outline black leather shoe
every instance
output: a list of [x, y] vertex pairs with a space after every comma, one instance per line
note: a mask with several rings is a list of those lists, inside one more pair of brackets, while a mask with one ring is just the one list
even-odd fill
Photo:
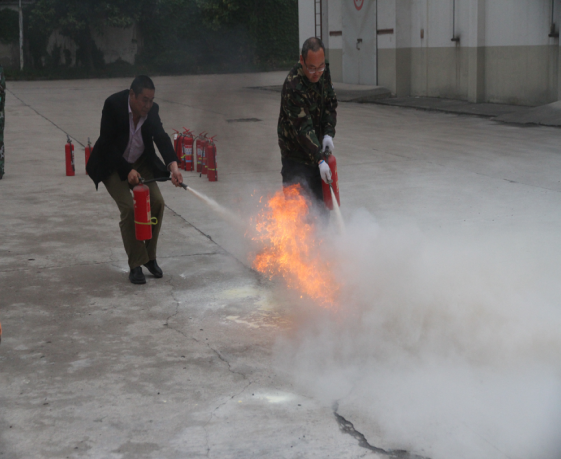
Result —
[[156, 260], [152, 260], [145, 264], [144, 265], [150, 272], [155, 278], [162, 278], [163, 276], [163, 272], [162, 270], [157, 263]]
[[141, 268], [140, 266], [135, 268], [132, 268], [129, 274], [129, 279], [131, 283], [136, 284], [145, 284], [146, 280]]

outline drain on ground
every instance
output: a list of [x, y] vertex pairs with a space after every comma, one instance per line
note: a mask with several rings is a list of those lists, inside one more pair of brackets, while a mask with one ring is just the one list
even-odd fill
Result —
[[227, 121], [228, 123], [241, 122], [259, 122], [263, 120], [256, 118], [240, 118], [238, 119], [228, 119]]

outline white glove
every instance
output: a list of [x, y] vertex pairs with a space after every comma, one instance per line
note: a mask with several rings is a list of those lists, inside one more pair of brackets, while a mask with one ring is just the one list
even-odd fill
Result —
[[320, 176], [325, 183], [328, 184], [331, 180], [332, 175], [331, 174], [331, 170], [327, 163], [323, 160], [322, 159], [319, 163]]
[[324, 151], [327, 149], [333, 153], [334, 152], [334, 148], [333, 139], [331, 136], [327, 135], [325, 135], [322, 142], [323, 150]]

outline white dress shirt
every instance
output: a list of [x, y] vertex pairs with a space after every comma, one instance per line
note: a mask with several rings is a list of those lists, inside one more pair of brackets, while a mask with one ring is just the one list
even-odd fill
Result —
[[130, 105], [130, 95], [129, 97], [128, 105], [129, 117], [129, 141], [126, 149], [123, 155], [126, 161], [132, 164], [138, 160], [144, 151], [145, 147], [142, 137], [141, 128], [148, 116], [141, 117], [136, 126], [134, 124], [132, 111]]

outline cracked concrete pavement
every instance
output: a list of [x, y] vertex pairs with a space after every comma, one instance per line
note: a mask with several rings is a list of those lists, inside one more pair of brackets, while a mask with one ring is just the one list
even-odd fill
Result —
[[[290, 327], [290, 310], [263, 279], [248, 267], [242, 250], [239, 260], [213, 239], [230, 230], [189, 193], [162, 185], [167, 205], [158, 254], [165, 275], [162, 280], [149, 277], [145, 287], [128, 283], [126, 259], [119, 233], [115, 207], [102, 185], [97, 193], [84, 171], [83, 145], [96, 139], [104, 98], [131, 83], [127, 80], [110, 80], [8, 83], [6, 141], [7, 147], [7, 173], [0, 183], [1, 209], [0, 319], [4, 331], [0, 352], [0, 458], [187, 458], [207, 457], [234, 458], [363, 457], [369, 453], [352, 438], [341, 434], [331, 409], [296, 389], [289, 379], [274, 372], [270, 351], [277, 334]], [[226, 132], [223, 113], [239, 114], [240, 106], [251, 112], [246, 100], [251, 91], [239, 90], [247, 78], [278, 79], [278, 75], [236, 76], [233, 85], [220, 76], [155, 79], [166, 129], [197, 125], [226, 137], [239, 128]], [[236, 180], [248, 181], [243, 163], [230, 170], [225, 147], [218, 185], [186, 173], [187, 182], [211, 194], [219, 201]], [[76, 140], [76, 177], [65, 177], [63, 155], [66, 133]], [[265, 167], [267, 175], [273, 173], [279, 158], [261, 155], [262, 165], [250, 164], [253, 175]], [[206, 91], [196, 103], [207, 106], [202, 112], [190, 107], [192, 92]], [[231, 93], [233, 100], [214, 101], [212, 89], [222, 85], [224, 97]], [[269, 189], [278, 187], [277, 174]], [[244, 139], [235, 139], [238, 149]], [[261, 103], [255, 97], [253, 109]]]
[[[130, 84], [129, 78], [104, 80], [8, 82], [6, 124], [6, 175], [0, 182], [0, 320], [4, 331], [0, 354], [0, 458], [322, 458], [385, 457], [377, 448], [376, 427], [339, 399], [338, 420], [331, 406], [323, 403], [274, 366], [273, 349], [277, 336], [291, 334], [297, 315], [290, 296], [250, 270], [245, 239], [189, 193], [166, 184], [161, 186], [167, 205], [158, 251], [164, 279], [148, 277], [144, 287], [129, 284], [115, 206], [102, 185], [97, 193], [84, 171], [83, 145], [97, 137], [103, 99]], [[514, 227], [557, 231], [560, 221], [558, 130], [543, 127], [524, 130], [483, 119], [373, 105], [342, 103], [339, 111], [338, 156], [343, 212], [365, 207], [387, 225], [413, 221], [421, 228], [464, 230], [476, 227], [488, 231]], [[185, 127], [218, 134], [219, 182], [211, 183], [193, 173], [185, 173], [186, 183], [243, 216], [254, 209], [260, 196], [280, 187], [280, 161], [276, 138], [278, 94], [248, 88], [282, 83], [284, 72], [258, 74], [172, 77], [155, 77], [156, 96], [166, 131]], [[65, 132], [76, 141], [76, 177], [64, 176]], [[228, 119], [260, 119], [256, 122], [232, 123]]]

